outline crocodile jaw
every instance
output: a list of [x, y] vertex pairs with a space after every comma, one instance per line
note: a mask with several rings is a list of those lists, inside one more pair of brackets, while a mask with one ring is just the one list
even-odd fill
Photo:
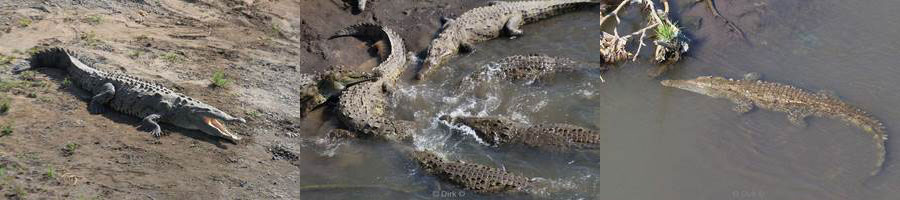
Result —
[[677, 88], [697, 93], [702, 94], [710, 94], [711, 89], [708, 85], [696, 80], [664, 80], [660, 82], [663, 86]]
[[227, 128], [221, 120], [210, 117], [203, 117], [203, 121], [206, 126], [200, 129], [207, 134], [218, 136], [230, 140], [234, 142], [241, 140], [242, 138], [231, 132]]

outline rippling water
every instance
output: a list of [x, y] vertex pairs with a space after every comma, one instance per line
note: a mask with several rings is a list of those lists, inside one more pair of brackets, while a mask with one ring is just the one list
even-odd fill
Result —
[[[392, 101], [397, 117], [419, 122], [423, 127], [415, 141], [416, 147], [437, 150], [448, 157], [501, 167], [520, 174], [552, 180], [573, 191], [549, 194], [554, 198], [617, 199], [897, 199], [900, 195], [900, 171], [895, 162], [897, 140], [888, 140], [888, 160], [881, 176], [869, 177], [876, 156], [871, 137], [861, 130], [836, 120], [808, 118], [809, 126], [804, 128], [791, 125], [784, 114], [757, 109], [743, 116], [731, 111], [733, 103], [660, 86], [659, 81], [646, 75], [651, 66], [647, 50], [639, 62], [620, 65], [603, 74], [606, 82], [600, 81], [598, 72], [560, 74], [550, 81], [530, 84], [489, 81], [469, 87], [458, 86], [464, 77], [496, 60], [511, 55], [535, 53], [566, 57], [585, 62], [599, 61], [600, 31], [612, 29], [596, 24], [601, 14], [592, 10], [565, 15], [525, 26], [526, 36], [514, 40], [499, 39], [479, 44], [475, 53], [458, 57], [435, 73], [432, 79], [420, 84], [404, 83]], [[900, 22], [896, 21], [900, 1], [880, 0], [861, 3], [834, 0], [812, 1], [715, 1], [721, 12], [744, 30], [746, 40], [728, 32], [723, 23], [711, 15], [702, 3], [692, 7], [687, 0], [679, 1], [673, 9], [680, 13], [679, 20], [693, 38], [690, 55], [662, 78], [685, 79], [703, 75], [738, 77], [747, 72], [760, 72], [765, 80], [790, 84], [812, 91], [825, 89], [834, 91], [848, 102], [869, 111], [886, 123], [890, 134], [900, 126], [899, 93], [895, 86], [899, 83], [900, 42], [891, 36], [900, 35]], [[338, 148], [333, 158], [308, 164], [311, 168], [298, 172], [311, 177], [303, 182], [332, 182], [402, 188], [403, 192], [379, 189], [361, 196], [369, 198], [414, 198], [477, 197], [425, 175], [391, 145], [375, 142], [358, 141]], [[599, 150], [572, 153], [550, 153], [527, 149], [501, 149], [485, 146], [465, 127], [453, 127], [438, 121], [437, 116], [446, 115], [504, 116], [527, 123], [565, 122], [601, 131], [605, 140]], [[643, 21], [639, 15], [626, 15], [618, 29], [623, 32], [632, 30]], [[325, 197], [343, 196], [358, 197], [360, 192], [332, 193]]]

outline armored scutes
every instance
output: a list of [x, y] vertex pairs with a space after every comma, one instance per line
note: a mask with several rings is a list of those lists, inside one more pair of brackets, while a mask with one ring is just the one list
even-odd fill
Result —
[[390, 29], [375, 24], [359, 24], [340, 31], [333, 38], [346, 36], [371, 37], [379, 39], [385, 39], [389, 41], [390, 51], [388, 58], [383, 62], [374, 68], [375, 73], [381, 76], [376, 80], [357, 84], [349, 87], [341, 93], [338, 102], [337, 109], [339, 118], [347, 128], [364, 136], [376, 136], [392, 140], [405, 141], [411, 140], [414, 129], [414, 122], [395, 119], [386, 113], [386, 97], [393, 89], [406, 64], [405, 52], [402, 39]]
[[603, 3], [601, 1], [589, 0], [532, 0], [530, 1], [512, 1], [508, 2], [494, 1], [491, 5], [470, 10], [453, 20], [447, 20], [443, 26], [442, 31], [435, 40], [431, 42], [428, 54], [421, 69], [416, 76], [417, 80], [422, 80], [433, 71], [445, 63], [462, 49], [471, 51], [475, 43], [485, 41], [499, 37], [504, 31], [513, 36], [519, 36], [523, 34], [519, 26], [553, 16], [565, 13], [574, 9]]
[[758, 75], [749, 74], [742, 80], [727, 79], [722, 77], [703, 76], [689, 80], [663, 80], [661, 85], [682, 89], [716, 98], [723, 98], [731, 100], [738, 105], [733, 109], [741, 114], [751, 111], [755, 105], [764, 109], [787, 113], [789, 121], [799, 126], [806, 126], [805, 118], [809, 116], [825, 117], [842, 120], [853, 124], [872, 134], [877, 151], [876, 168], [871, 175], [877, 175], [883, 167], [886, 152], [885, 145], [887, 137], [885, 128], [881, 122], [862, 110], [842, 101], [835, 95], [828, 92], [811, 93], [789, 85], [758, 80]]
[[503, 79], [515, 81], [526, 81], [531, 82], [549, 78], [550, 75], [558, 73], [573, 72], [584, 69], [593, 68], [602, 71], [607, 70], [607, 67], [598, 64], [577, 62], [567, 58], [533, 54], [534, 55], [517, 55], [504, 58], [490, 64], [480, 70], [474, 72], [471, 76], [464, 78], [464, 81], [478, 81], [486, 79], [486, 76], [496, 74]]
[[300, 78], [301, 92], [300, 96], [301, 106], [301, 115], [304, 115], [313, 110], [325, 104], [330, 99], [336, 97], [347, 87], [363, 82], [377, 80], [378, 74], [357, 72], [338, 66], [323, 73], [312, 75], [307, 75]]
[[477, 137], [486, 143], [497, 146], [512, 144], [544, 149], [549, 150], [590, 149], [598, 148], [601, 141], [600, 133], [585, 128], [567, 124], [543, 124], [531, 125], [515, 122], [509, 119], [498, 117], [442, 116], [439, 119], [452, 124], [468, 126], [474, 130]]
[[231, 133], [225, 126], [223, 122], [247, 122], [243, 119], [234, 117], [214, 107], [154, 83], [147, 82], [131, 76], [123, 74], [106, 72], [93, 68], [74, 57], [69, 51], [59, 48], [54, 48], [34, 54], [29, 60], [30, 66], [13, 70], [19, 72], [40, 67], [53, 67], [67, 70], [73, 82], [94, 95], [89, 105], [89, 112], [96, 114], [104, 112], [106, 105], [114, 110], [138, 117], [143, 118], [142, 124], [149, 132], [158, 137], [162, 132], [158, 122], [168, 123], [182, 128], [201, 131], [211, 135], [221, 137], [233, 141], [242, 139], [238, 135]]
[[529, 178], [511, 173], [501, 169], [483, 165], [458, 161], [448, 161], [431, 152], [425, 151], [414, 151], [412, 157], [429, 173], [466, 189], [481, 193], [492, 193], [514, 191], [522, 191], [531, 186], [533, 182]]

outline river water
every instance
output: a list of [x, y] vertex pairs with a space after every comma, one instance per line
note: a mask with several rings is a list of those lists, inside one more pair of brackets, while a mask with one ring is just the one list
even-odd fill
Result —
[[[708, 75], [738, 78], [748, 72], [760, 72], [765, 80], [790, 84], [812, 91], [831, 90], [848, 102], [870, 112], [884, 122], [890, 134], [900, 126], [899, 93], [895, 86], [900, 83], [897, 65], [900, 54], [900, 41], [890, 37], [900, 35], [900, 23], [896, 19], [900, 1], [878, 0], [861, 3], [833, 0], [811, 1], [716, 1], [719, 11], [743, 30], [744, 36], [730, 32], [721, 20], [713, 17], [704, 3], [691, 6], [692, 1], [682, 0], [672, 6], [692, 40], [690, 53], [669, 72], [658, 78], [647, 77], [652, 66], [647, 48], [637, 63], [621, 64], [602, 74], [594, 70], [561, 74], [548, 81], [533, 84], [513, 83], [493, 80], [468, 88], [458, 86], [463, 78], [491, 62], [510, 55], [537, 53], [589, 62], [599, 61], [600, 31], [611, 31], [612, 27], [596, 24], [601, 16], [597, 9], [568, 14], [525, 26], [526, 36], [511, 40], [504, 38], [478, 44], [476, 53], [455, 58], [423, 83], [404, 82], [392, 100], [395, 115], [399, 118], [417, 121], [422, 127], [414, 146], [437, 151], [449, 158], [501, 167], [519, 174], [551, 180], [566, 192], [550, 192], [548, 198], [587, 199], [900, 199], [900, 171], [895, 162], [897, 140], [888, 140], [888, 158], [884, 172], [874, 177], [868, 176], [875, 162], [875, 149], [868, 134], [841, 121], [808, 117], [809, 127], [797, 127], [789, 123], [785, 114], [757, 109], [742, 116], [732, 111], [733, 103], [661, 86], [660, 79], [685, 79]], [[306, 183], [339, 183], [347, 185], [379, 185], [385, 188], [308, 194], [312, 197], [418, 198], [473, 197], [518, 198], [522, 196], [482, 196], [462, 190], [426, 175], [394, 145], [381, 142], [358, 141], [342, 145], [326, 159], [311, 161], [300, 173]], [[452, 127], [437, 121], [437, 117], [444, 114], [458, 115], [502, 116], [529, 123], [567, 123], [598, 130], [604, 139], [600, 149], [573, 153], [543, 152], [531, 149], [500, 149], [483, 145], [464, 127]], [[640, 15], [626, 14], [617, 29], [623, 33], [632, 31], [644, 21]]]

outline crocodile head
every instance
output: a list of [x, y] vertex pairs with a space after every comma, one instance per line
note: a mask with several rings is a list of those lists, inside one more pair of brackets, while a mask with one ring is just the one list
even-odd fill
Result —
[[702, 76], [694, 79], [684, 80], [665, 80], [661, 81], [661, 85], [668, 87], [672, 87], [681, 89], [697, 93], [716, 97], [725, 95], [731, 91], [732, 80], [726, 79], [722, 77]]
[[518, 128], [516, 123], [508, 119], [497, 117], [485, 117], [463, 116], [445, 116], [440, 116], [440, 120], [456, 125], [464, 125], [469, 127], [475, 131], [476, 136], [486, 143], [493, 145], [504, 143], [514, 137], [515, 129]]
[[236, 118], [226, 113], [211, 106], [200, 104], [193, 104], [184, 106], [178, 108], [167, 122], [179, 127], [194, 130], [199, 130], [207, 134], [224, 138], [235, 142], [242, 139], [241, 137], [229, 131], [225, 125], [225, 122], [235, 122], [244, 123], [247, 121], [242, 118]]
[[328, 99], [336, 96], [347, 87], [356, 84], [367, 81], [372, 81], [377, 80], [380, 76], [380, 74], [374, 73], [366, 73], [339, 69], [325, 72], [317, 77], [316, 85], [308, 86], [301, 91], [301, 95], [302, 115], [326, 103]]
[[422, 64], [422, 67], [416, 76], [416, 80], [424, 80], [434, 69], [439, 67], [449, 61], [451, 57], [457, 53], [459, 49], [459, 44], [447, 44], [450, 42], [442, 42], [445, 40], [436, 40], [431, 46], [428, 52], [428, 55]]

